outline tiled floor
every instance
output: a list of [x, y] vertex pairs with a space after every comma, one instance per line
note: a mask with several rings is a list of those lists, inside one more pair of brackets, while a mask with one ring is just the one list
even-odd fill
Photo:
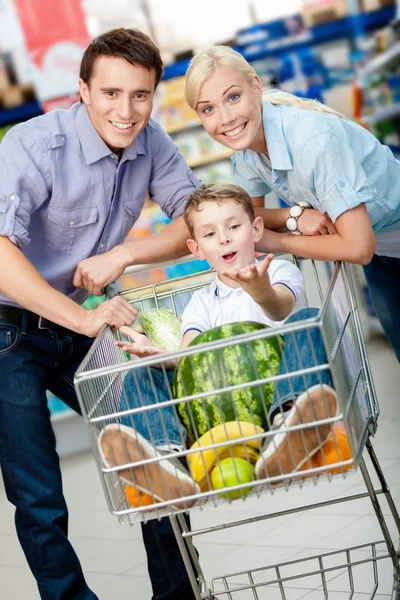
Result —
[[[298, 513], [263, 521], [198, 538], [196, 543], [207, 579], [229, 573], [237, 574], [230, 580], [237, 586], [246, 581], [246, 577], [235, 573], [245, 570], [326, 553], [381, 539], [381, 534], [369, 500], [364, 499], [356, 502], [326, 506], [311, 513]], [[84, 454], [62, 461], [66, 497], [70, 511], [70, 536], [81, 560], [89, 584], [101, 600], [151, 600], [151, 590], [147, 575], [146, 562], [139, 525], [132, 528], [120, 525], [107, 511], [100, 483], [91, 454]], [[369, 343], [369, 351], [381, 408], [378, 432], [373, 441], [396, 503], [400, 507], [400, 392], [400, 368], [385, 340], [378, 338]], [[340, 475], [331, 482], [321, 482], [316, 486], [310, 481], [300, 490], [280, 491], [273, 495], [265, 495], [260, 499], [252, 499], [193, 514], [193, 527], [198, 528], [243, 517], [255, 516], [263, 511], [285, 510], [297, 504], [328, 499], [338, 494], [365, 490], [358, 472], [343, 479]], [[38, 600], [38, 592], [14, 533], [13, 511], [0, 484], [0, 600]], [[295, 578], [288, 582], [285, 599], [324, 599], [321, 576], [314, 574], [307, 577]], [[370, 562], [353, 568], [354, 584], [357, 592], [352, 599], [368, 600], [374, 587], [374, 573]], [[330, 599], [341, 600], [349, 598], [349, 578], [348, 569], [327, 571], [326, 580]], [[378, 561], [379, 586], [375, 598], [389, 600], [392, 586], [391, 564], [387, 559]], [[319, 561], [292, 564], [281, 569], [281, 576], [294, 576], [319, 570]], [[283, 597], [276, 585], [268, 588], [258, 588], [258, 598], [272, 600]], [[324, 560], [324, 567], [345, 564], [347, 559], [345, 553], [337, 553]], [[276, 572], [264, 570], [254, 573], [255, 582], [275, 580]], [[252, 592], [243, 590], [230, 596], [236, 600], [254, 599]], [[360, 561], [369, 554], [361, 549], [351, 559]], [[390, 513], [383, 500], [384, 515]], [[220, 589], [221, 581], [215, 581], [216, 589]], [[391, 519], [390, 528], [395, 531]]]

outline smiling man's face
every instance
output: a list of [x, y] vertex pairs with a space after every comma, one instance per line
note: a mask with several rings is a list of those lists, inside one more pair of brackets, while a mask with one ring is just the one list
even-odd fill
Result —
[[90, 119], [100, 136], [112, 151], [118, 153], [120, 149], [128, 147], [146, 126], [151, 116], [155, 87], [155, 73], [154, 69], [148, 70], [140, 65], [133, 65], [122, 58], [111, 56], [100, 56], [95, 63], [93, 74], [88, 84], [81, 79], [79, 81], [81, 96], [86, 105]]

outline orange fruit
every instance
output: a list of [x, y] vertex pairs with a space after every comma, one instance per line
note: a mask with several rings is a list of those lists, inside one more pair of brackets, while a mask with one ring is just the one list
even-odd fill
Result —
[[[325, 443], [322, 448], [316, 453], [315, 458], [319, 466], [323, 466], [349, 460], [352, 458], [352, 451], [343, 421], [335, 424]], [[329, 472], [334, 473], [339, 473], [347, 470], [351, 468], [351, 465], [347, 465], [342, 467], [334, 467], [329, 469]]]
[[125, 491], [126, 498], [130, 505], [136, 508], [139, 507], [148, 506], [153, 504], [153, 498], [148, 494], [139, 491], [135, 488], [133, 486], [127, 485]]
[[[317, 454], [314, 455], [309, 457], [307, 461], [298, 469], [300, 472], [306, 470], [311, 469], [318, 468], [320, 465], [317, 459]], [[306, 477], [308, 476], [312, 476], [310, 475], [306, 475]]]

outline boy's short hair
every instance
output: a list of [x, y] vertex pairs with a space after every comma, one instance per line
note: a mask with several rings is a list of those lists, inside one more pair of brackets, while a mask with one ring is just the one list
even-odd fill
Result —
[[90, 85], [90, 80], [93, 74], [97, 59], [103, 56], [107, 56], [123, 58], [132, 65], [139, 65], [149, 70], [155, 69], [155, 88], [160, 81], [163, 74], [163, 62], [158, 48], [152, 41], [149, 36], [139, 30], [131, 28], [118, 28], [104, 33], [93, 39], [85, 51], [82, 58], [80, 68], [80, 77], [86, 84]]
[[220, 204], [224, 200], [234, 200], [237, 204], [241, 205], [253, 224], [255, 217], [254, 205], [248, 193], [239, 186], [232, 184], [210, 184], [208, 185], [203, 185], [190, 194], [187, 201], [183, 214], [185, 223], [190, 233], [191, 237], [194, 237], [194, 229], [192, 216], [195, 211], [199, 212], [200, 205], [204, 202], [216, 202]]

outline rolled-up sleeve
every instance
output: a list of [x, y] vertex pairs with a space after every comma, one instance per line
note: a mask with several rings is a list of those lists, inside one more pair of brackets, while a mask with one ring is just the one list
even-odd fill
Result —
[[233, 176], [234, 184], [242, 188], [252, 197], [257, 197], [264, 196], [271, 191], [267, 183], [242, 160], [239, 155], [235, 154], [232, 158]]
[[319, 134], [309, 140], [302, 150], [303, 175], [316, 198], [319, 210], [323, 213], [327, 213], [334, 223], [341, 214], [348, 210], [356, 207], [361, 204], [373, 201], [376, 196], [376, 189], [369, 181], [359, 161], [353, 151], [345, 140], [340, 140], [333, 132]]
[[36, 141], [13, 129], [4, 138], [0, 145], [0, 235], [8, 237], [14, 244], [21, 248], [30, 243], [28, 231], [31, 215], [48, 197], [48, 187], [46, 183], [46, 171], [44, 151]]
[[176, 218], [182, 214], [187, 198], [191, 192], [200, 187], [201, 183], [188, 166], [177, 146], [173, 141], [162, 129], [158, 124], [152, 122], [152, 135], [151, 140], [153, 156], [149, 190], [150, 199], [158, 204], [165, 213], [171, 218]]

